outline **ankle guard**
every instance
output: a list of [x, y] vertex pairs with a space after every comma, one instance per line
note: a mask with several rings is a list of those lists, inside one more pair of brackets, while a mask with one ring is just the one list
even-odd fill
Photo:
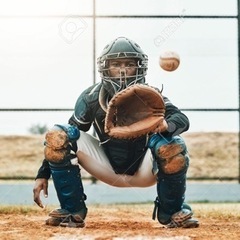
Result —
[[[154, 207], [152, 215], [152, 219], [155, 220], [157, 216], [157, 220], [160, 221], [158, 222], [164, 225], [171, 224], [172, 220], [174, 219], [175, 222], [179, 222], [181, 219], [181, 222], [191, 217], [192, 216], [192, 210], [190, 206], [187, 203], [183, 202], [181, 210], [177, 213], [181, 213], [181, 211], [185, 212], [189, 212], [190, 216], [190, 217], [186, 217], [186, 219], [179, 218], [180, 215], [180, 217], [183, 215], [174, 213], [173, 215], [164, 213], [161, 208], [161, 204], [158, 197], [157, 196], [154, 202]], [[184, 216], [187, 215], [186, 213]]]

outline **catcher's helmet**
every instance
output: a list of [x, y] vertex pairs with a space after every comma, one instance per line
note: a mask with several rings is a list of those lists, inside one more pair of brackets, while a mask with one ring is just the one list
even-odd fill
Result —
[[[123, 37], [118, 37], [107, 45], [106, 45], [97, 61], [98, 67], [104, 88], [112, 95], [127, 87], [136, 83], [144, 83], [148, 65], [148, 57], [142, 50], [137, 43], [127, 38]], [[109, 74], [108, 60], [113, 59], [117, 60], [118, 59], [128, 59], [126, 58], [136, 59], [137, 66], [136, 69], [136, 75], [132, 76], [125, 77], [125, 79], [110, 77]]]

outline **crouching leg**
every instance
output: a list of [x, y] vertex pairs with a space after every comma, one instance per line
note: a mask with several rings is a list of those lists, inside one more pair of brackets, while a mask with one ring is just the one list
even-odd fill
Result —
[[199, 225], [198, 221], [192, 218], [193, 213], [190, 206], [184, 202], [185, 198], [186, 184], [186, 175], [189, 164], [189, 158], [186, 146], [184, 140], [180, 136], [176, 136], [169, 138], [165, 138], [158, 134], [154, 134], [149, 140], [148, 145], [152, 152], [154, 158], [157, 163], [158, 167], [157, 180], [157, 197], [155, 201], [155, 205], [153, 213], [153, 220], [157, 216], [158, 221], [162, 224], [170, 228], [177, 227], [191, 228], [200, 226]]
[[[76, 157], [75, 153], [77, 149], [76, 148], [75, 139], [68, 135], [72, 133], [77, 133], [78, 130], [71, 126], [65, 126], [62, 128], [58, 126], [51, 131], [45, 136], [47, 141], [45, 151], [45, 157], [49, 162], [49, 164], [54, 185], [60, 205], [60, 208], [54, 210], [49, 213], [50, 218], [46, 222], [47, 225], [59, 226], [68, 227], [84, 227], [84, 220], [87, 214], [87, 209], [85, 204], [86, 196], [84, 193], [80, 172], [80, 167], [77, 165], [73, 165], [71, 161]], [[78, 134], [76, 134], [76, 139], [80, 138]], [[54, 137], [52, 140], [52, 134]]]

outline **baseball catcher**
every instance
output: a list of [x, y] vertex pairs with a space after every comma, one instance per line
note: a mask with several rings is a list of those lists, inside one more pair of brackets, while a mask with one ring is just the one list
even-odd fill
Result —
[[[186, 176], [189, 164], [189, 157], [186, 145], [180, 134], [188, 130], [189, 126], [189, 121], [186, 115], [181, 112], [158, 88], [150, 86], [146, 83], [146, 76], [148, 65], [148, 58], [137, 43], [124, 37], [120, 37], [107, 44], [97, 60], [101, 81], [91, 86], [82, 92], [76, 102], [74, 112], [70, 118], [68, 124], [57, 124], [46, 133], [44, 151], [44, 160], [37, 174], [34, 189], [34, 200], [40, 207], [44, 207], [40, 198], [41, 190], [47, 196], [48, 179], [52, 177], [61, 207], [50, 212], [45, 224], [53, 226], [76, 227], [84, 227], [88, 209], [85, 203], [86, 197], [82, 183], [80, 166], [99, 180], [116, 187], [147, 187], [156, 184], [157, 188], [157, 195], [154, 202], [153, 219], [157, 218], [159, 222], [169, 228], [175, 228], [179, 227], [188, 228], [198, 227], [198, 221], [192, 217], [193, 213], [189, 205], [185, 202]], [[92, 136], [88, 131], [93, 124], [97, 137]]]

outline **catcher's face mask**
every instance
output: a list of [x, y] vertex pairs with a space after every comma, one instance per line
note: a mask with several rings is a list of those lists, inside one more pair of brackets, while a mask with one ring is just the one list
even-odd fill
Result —
[[107, 82], [115, 89], [115, 93], [135, 83], [138, 78], [138, 73], [139, 69], [138, 68], [138, 64], [135, 59], [131, 59], [126, 58], [128, 59], [114, 59], [108, 60], [106, 69], [107, 73], [105, 74], [110, 78], [104, 78], [105, 82]]
[[118, 92], [127, 87], [136, 83], [144, 83], [147, 70], [148, 58], [143, 52], [139, 46], [134, 42], [124, 37], [120, 37], [115, 40], [106, 46], [97, 61], [98, 65], [98, 69], [100, 73], [102, 80], [104, 88], [112, 95]]

